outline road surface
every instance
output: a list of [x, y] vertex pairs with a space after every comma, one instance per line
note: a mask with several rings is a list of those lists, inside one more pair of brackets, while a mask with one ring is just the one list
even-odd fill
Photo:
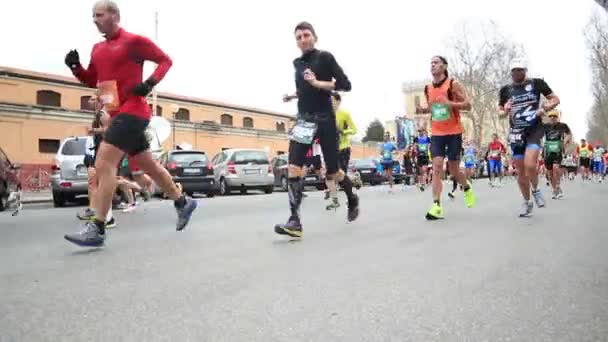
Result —
[[548, 208], [536, 210], [534, 218], [516, 218], [520, 203], [513, 181], [501, 189], [490, 189], [484, 180], [475, 185], [479, 200], [477, 208], [466, 209], [460, 193], [454, 202], [445, 201], [446, 220], [427, 223], [423, 215], [430, 205], [430, 191], [422, 193], [412, 188], [389, 195], [384, 187], [366, 188], [361, 191], [362, 212], [358, 222], [345, 224], [345, 207], [335, 212], [325, 212], [321, 192], [310, 193], [303, 206], [305, 233], [304, 240], [295, 243], [273, 233], [273, 225], [288, 218], [286, 193], [204, 199], [187, 231], [179, 233], [174, 230], [175, 216], [170, 201], [147, 202], [133, 214], [117, 214], [118, 228], [110, 231], [104, 249], [82, 249], [65, 242], [62, 235], [77, 228], [76, 208], [27, 208], [18, 217], [0, 214], [0, 341], [494, 341], [608, 341], [608, 212], [605, 208], [608, 185], [566, 183], [566, 200], [548, 202]]

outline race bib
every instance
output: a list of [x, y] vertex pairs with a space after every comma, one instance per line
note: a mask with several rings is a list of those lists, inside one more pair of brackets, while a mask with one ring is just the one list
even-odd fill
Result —
[[471, 155], [467, 155], [465, 158], [465, 162], [468, 164], [474, 164], [475, 160], [473, 156]]
[[116, 81], [113, 80], [109, 81], [105, 81], [98, 83], [98, 97], [100, 102], [104, 106], [107, 111], [118, 111], [120, 106]]
[[383, 152], [383, 159], [388, 160], [392, 160], [392, 155], [391, 151], [386, 150], [386, 151]]
[[312, 144], [314, 138], [317, 130], [317, 124], [312, 122], [308, 122], [303, 120], [298, 120], [295, 125], [291, 130], [289, 134], [289, 139], [299, 143], [308, 145]]
[[491, 151], [491, 157], [493, 158], [497, 158], [499, 155], [499, 151]]
[[546, 141], [545, 144], [545, 149], [547, 153], [561, 153], [561, 142], [559, 141]]
[[522, 133], [515, 133], [513, 132], [509, 134], [509, 142], [512, 144], [518, 145], [522, 145], [524, 142]]
[[449, 119], [450, 115], [450, 109], [448, 105], [444, 104], [435, 103], [431, 105], [432, 119], [434, 121], [445, 121]]
[[419, 152], [422, 153], [426, 153], [428, 150], [428, 144], [422, 144], [420, 145], [419, 146]]
[[588, 150], [584, 149], [586, 150], [580, 150], [580, 157], [583, 158], [588, 158], [589, 154], [588, 156]]

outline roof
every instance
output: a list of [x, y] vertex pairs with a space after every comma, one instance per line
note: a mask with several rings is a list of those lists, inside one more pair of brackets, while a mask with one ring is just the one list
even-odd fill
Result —
[[[218, 107], [234, 110], [243, 111], [267, 115], [279, 117], [287, 119], [295, 119], [295, 116], [258, 108], [226, 103], [195, 97], [181, 95], [165, 92], [158, 92], [157, 95], [160, 99], [171, 101], [180, 101], [194, 104]], [[22, 69], [3, 66], [0, 65], [0, 77], [10, 77], [31, 80], [41, 81], [84, 88], [84, 89], [90, 89], [83, 85], [74, 78], [55, 74], [44, 73], [36, 71]]]

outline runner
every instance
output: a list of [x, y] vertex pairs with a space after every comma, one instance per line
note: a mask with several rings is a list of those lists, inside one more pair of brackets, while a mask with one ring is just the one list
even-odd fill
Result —
[[591, 159], [593, 149], [591, 145], [587, 143], [585, 139], [581, 139], [581, 142], [579, 146], [577, 146], [576, 153], [576, 158], [578, 158], [581, 171], [582, 180], [591, 179], [590, 174]]
[[[492, 136], [492, 141], [489, 143], [488, 148], [489, 170], [490, 186], [501, 186], [503, 179], [503, 168], [502, 163], [503, 155], [506, 154], [506, 149], [502, 142], [498, 139], [498, 134], [494, 133]], [[499, 179], [498, 183], [496, 180], [497, 176]]]
[[[512, 157], [518, 173], [518, 184], [524, 201], [519, 214], [520, 217], [528, 217], [532, 214], [533, 206], [531, 199], [531, 192], [538, 207], [545, 207], [545, 201], [538, 186], [539, 181], [537, 167], [544, 131], [541, 120], [545, 112], [553, 109], [561, 102], [544, 80], [534, 78], [530, 79], [526, 77], [527, 65], [522, 60], [515, 60], [510, 67], [512, 80], [512, 84], [501, 87], [499, 94], [499, 107], [502, 117], [509, 116], [510, 126], [509, 140], [513, 153]], [[547, 100], [542, 107], [540, 103], [542, 94]]]
[[559, 117], [559, 112], [553, 109], [548, 115], [550, 122], [544, 125], [545, 137], [544, 151], [545, 167], [553, 189], [553, 199], [562, 199], [564, 196], [560, 185], [561, 177], [561, 171], [562, 157], [565, 151], [565, 146], [569, 144], [571, 139], [571, 130], [567, 124], [560, 122]]
[[596, 181], [602, 184], [604, 170], [604, 166], [603, 159], [605, 151], [603, 147], [601, 146], [599, 142], [598, 142], [593, 150], [593, 173]]
[[418, 180], [420, 191], [425, 191], [426, 186], [428, 183], [428, 172], [430, 160], [429, 155], [431, 148], [431, 139], [427, 135], [427, 130], [421, 127], [418, 131], [419, 135], [416, 142], [416, 154], [417, 158]]
[[[341, 95], [335, 92], [332, 96], [333, 100], [334, 110], [336, 113], [336, 121], [338, 132], [338, 159], [339, 167], [345, 174], [348, 173], [348, 166], [350, 161], [351, 151], [351, 137], [357, 133], [356, 127], [349, 112], [344, 110], [340, 109], [341, 101]], [[325, 208], [328, 210], [336, 209], [340, 206], [337, 194], [337, 185], [335, 180], [327, 180], [327, 186], [329, 191], [327, 193], [326, 200], [331, 196], [332, 202]]]
[[[275, 224], [275, 233], [301, 238], [303, 234], [300, 216], [300, 206], [302, 198], [302, 191], [300, 179], [304, 176], [302, 170], [305, 154], [315, 136], [319, 137], [326, 164], [327, 178], [334, 180], [339, 184], [347, 195], [348, 203], [347, 221], [353, 221], [359, 216], [359, 197], [353, 193], [353, 184], [346, 174], [338, 168], [337, 123], [332, 103], [330, 98], [333, 91], [350, 91], [351, 83], [331, 53], [315, 49], [317, 36], [313, 26], [305, 21], [297, 25], [294, 31], [297, 44], [303, 54], [294, 60], [295, 75], [298, 103], [298, 121], [290, 133], [288, 180], [290, 216], [286, 224]], [[284, 96], [284, 102], [296, 96]]]
[[[475, 170], [476, 166], [475, 157], [477, 152], [472, 142], [473, 141], [468, 141], [466, 147], [463, 147], [464, 169], [465, 176], [470, 183], [472, 183]], [[452, 177], [453, 186], [451, 192], [447, 193], [450, 199], [454, 199], [458, 184], [456, 178]]]
[[[179, 232], [184, 229], [197, 206], [197, 202], [182, 195], [173, 181], [169, 173], [152, 159], [148, 142], [144, 133], [150, 118], [150, 111], [145, 99], [155, 85], [162, 80], [172, 64], [172, 60], [151, 41], [144, 37], [127, 32], [119, 26], [120, 14], [118, 6], [113, 1], [99, 1], [94, 5], [93, 12], [94, 22], [98, 29], [105, 36], [105, 41], [94, 44], [88, 69], [82, 68], [77, 50], [72, 50], [66, 55], [65, 62], [77, 79], [89, 87], [98, 88], [100, 100], [112, 118], [110, 125], [106, 130], [104, 140], [101, 144], [95, 162], [99, 186], [95, 201], [96, 216], [86, 224], [81, 232], [64, 235], [67, 240], [81, 246], [103, 246], [105, 239], [105, 223], [104, 219], [109, 209], [112, 195], [116, 187], [115, 169], [124, 154], [128, 153], [153, 180], [169, 193], [170, 198], [174, 200], [178, 218], [176, 228]], [[142, 82], [144, 60], [150, 60], [157, 64], [156, 70], [146, 81]]]
[[381, 160], [381, 164], [384, 171], [384, 174], [387, 179], [389, 183], [389, 193], [393, 193], [393, 187], [394, 183], [393, 174], [393, 167], [394, 161], [393, 156], [398, 150], [394, 142], [391, 141], [390, 133], [386, 132], [384, 139], [384, 143], [381, 144], [380, 148]]
[[460, 110], [471, 110], [471, 105], [467, 95], [461, 83], [449, 77], [447, 68], [448, 64], [446, 58], [439, 56], [434, 56], [431, 61], [431, 73], [434, 81], [425, 87], [425, 94], [429, 108], [416, 107], [416, 113], [431, 113], [431, 128], [432, 132], [431, 143], [431, 149], [433, 165], [433, 205], [426, 215], [427, 220], [443, 219], [444, 216], [440, 201], [442, 189], [442, 174], [445, 156], [447, 156], [449, 172], [457, 179], [459, 184], [463, 186], [465, 203], [468, 208], [475, 206], [476, 198], [470, 184], [460, 169], [460, 161], [462, 145], [462, 136], [464, 129], [461, 122]]
[[[84, 164], [87, 168], [88, 178], [88, 190], [89, 206], [82, 213], [78, 213], [77, 217], [82, 220], [91, 220], [95, 215], [95, 204], [96, 194], [98, 187], [98, 179], [96, 175], [95, 164], [95, 158], [102, 140], [105, 129], [110, 123], [110, 117], [103, 109], [99, 108], [97, 111], [96, 116], [92, 123], [91, 129], [87, 132], [93, 137], [91, 139], [87, 139], [87, 143], [85, 151]], [[106, 216], [106, 228], [113, 228], [117, 226], [110, 207]], [[97, 101], [91, 101], [93, 106], [98, 107]]]

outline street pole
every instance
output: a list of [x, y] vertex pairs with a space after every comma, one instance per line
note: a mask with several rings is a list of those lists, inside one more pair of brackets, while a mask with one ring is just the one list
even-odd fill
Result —
[[[153, 112], [153, 116], [156, 116], [158, 114], [157, 111], [157, 93], [156, 88], [153, 88], [152, 96], [153, 102], [152, 100], [153, 105], [152, 112]], [[158, 45], [158, 11], [156, 11], [155, 14], [155, 29], [154, 38], [157, 45]]]

